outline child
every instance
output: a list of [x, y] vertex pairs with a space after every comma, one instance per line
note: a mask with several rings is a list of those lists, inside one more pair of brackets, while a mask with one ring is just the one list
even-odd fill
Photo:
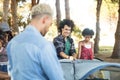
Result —
[[82, 33], [82, 35], [84, 38], [84, 40], [80, 41], [78, 47], [78, 59], [92, 60], [94, 56], [94, 46], [93, 42], [90, 41], [90, 40], [94, 34], [93, 30], [91, 30], [87, 28], [85, 28]]

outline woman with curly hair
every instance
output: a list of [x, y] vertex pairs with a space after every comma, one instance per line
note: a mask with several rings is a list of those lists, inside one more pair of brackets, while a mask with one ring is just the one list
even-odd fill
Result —
[[57, 53], [59, 59], [68, 59], [72, 60], [76, 59], [76, 52], [73, 39], [72, 39], [70, 35], [71, 35], [71, 33], [73, 30], [73, 28], [75, 25], [73, 21], [68, 19], [65, 19], [61, 21], [60, 24], [59, 28], [60, 34], [59, 36], [58, 34], [58, 36], [54, 38], [53, 42], [56, 49]]
[[94, 34], [94, 31], [88, 28], [86, 28], [82, 31], [82, 35], [84, 38], [84, 40], [80, 41], [78, 47], [78, 59], [92, 60], [94, 56], [94, 46], [92, 41], [90, 41], [90, 40]]

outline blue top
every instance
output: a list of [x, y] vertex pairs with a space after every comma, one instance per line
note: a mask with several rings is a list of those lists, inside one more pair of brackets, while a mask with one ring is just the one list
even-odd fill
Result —
[[8, 62], [8, 70], [10, 77], [11, 75], [11, 80], [64, 80], [62, 69], [59, 61], [58, 60], [55, 50], [54, 46], [43, 37], [38, 30], [31, 25], [28, 25], [26, 29], [21, 33], [15, 37], [9, 42], [7, 46]]

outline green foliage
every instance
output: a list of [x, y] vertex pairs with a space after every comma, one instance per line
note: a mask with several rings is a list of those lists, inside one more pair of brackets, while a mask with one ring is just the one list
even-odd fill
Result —
[[100, 46], [99, 51], [99, 53], [112, 53], [113, 49], [113, 46]]
[[73, 31], [71, 35], [72, 39], [73, 38], [75, 45], [76, 48], [78, 48], [78, 44], [79, 42], [82, 38], [81, 31], [78, 26], [75, 26]]
[[17, 0], [17, 2], [26, 2], [26, 0]]
[[80, 27], [75, 26], [73, 30], [73, 35], [78, 38], [80, 38], [78, 39], [82, 38], [81, 31], [79, 28]]
[[113, 4], [114, 3], [118, 3], [120, 1], [118, 0], [111, 0]]
[[3, 16], [3, 12], [0, 11], [0, 17], [2, 17]]
[[[118, 0], [109, 0], [113, 3], [118, 3], [120, 1]], [[102, 0], [105, 1], [109, 1], [107, 0]], [[96, 1], [98, 0], [94, 0]]]
[[27, 22], [23, 21], [24, 17], [20, 15], [19, 17], [18, 15], [18, 26], [22, 26], [25, 27], [26, 26], [28, 21]]
[[0, 11], [0, 23], [2, 20], [3, 12]]
[[58, 34], [57, 27], [55, 21], [56, 20], [54, 20], [52, 25], [46, 35], [45, 38], [47, 38], [47, 40], [52, 41], [53, 41], [53, 40]]

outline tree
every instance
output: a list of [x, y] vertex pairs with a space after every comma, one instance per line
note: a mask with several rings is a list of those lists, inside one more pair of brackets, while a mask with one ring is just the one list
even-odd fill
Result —
[[31, 3], [32, 7], [37, 4], [39, 4], [39, 1], [41, 0], [31, 0]]
[[[120, 58], [120, 0], [119, 0], [119, 4], [118, 17], [118, 21], [116, 30], [115, 35], [115, 42], [113, 50], [111, 57], [114, 58]], [[114, 0], [112, 0], [112, 1], [113, 1]], [[115, 0], [115, 1], [116, 1], [117, 0]]]
[[11, 21], [11, 25], [14, 33], [15, 32], [19, 32], [18, 25], [18, 21], [17, 10], [18, 2], [22, 1], [23, 2], [27, 1], [25, 0], [11, 0], [11, 14], [12, 16]]
[[96, 35], [94, 41], [95, 41], [94, 46], [94, 52], [97, 53], [98, 53], [99, 47], [100, 34], [100, 12], [102, 1], [103, 0], [97, 0], [97, 5], [96, 12], [97, 10], [96, 15]]
[[3, 22], [7, 22], [8, 18], [9, 7], [8, 3], [9, 5], [9, 0], [4, 0], [3, 3]]
[[70, 19], [70, 11], [69, 4], [69, 0], [65, 0], [65, 11], [66, 19]]
[[12, 16], [11, 25], [13, 29], [13, 32], [19, 32], [18, 27], [18, 22], [17, 17], [18, 19], [17, 14], [17, 0], [11, 0], [11, 12]]
[[56, 19], [58, 32], [59, 32], [59, 24], [61, 19], [61, 15], [60, 6], [60, 0], [56, 0], [56, 5], [55, 3], [56, 7]]

